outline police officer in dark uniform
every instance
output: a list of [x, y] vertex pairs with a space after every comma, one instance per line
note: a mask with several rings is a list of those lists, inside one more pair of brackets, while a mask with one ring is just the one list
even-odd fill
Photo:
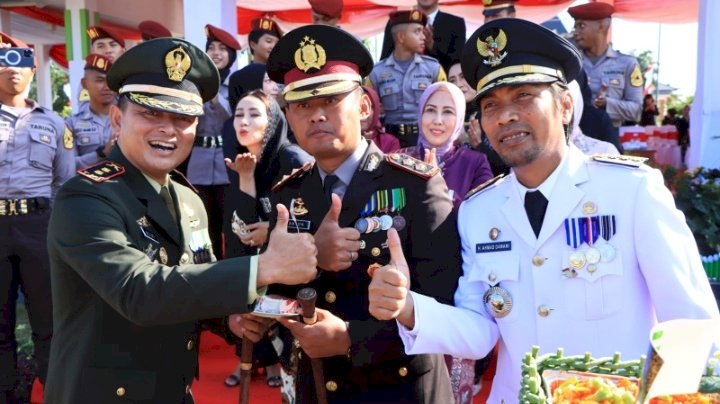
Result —
[[[288, 104], [286, 115], [300, 146], [315, 158], [317, 163], [286, 178], [275, 186], [273, 199], [289, 207], [291, 218], [289, 229], [313, 234], [318, 248], [318, 265], [321, 275], [308, 285], [317, 291], [318, 321], [314, 326], [287, 319], [279, 319], [294, 335], [302, 349], [297, 374], [297, 403], [316, 402], [316, 393], [309, 358], [320, 358], [324, 375], [323, 384], [329, 403], [404, 402], [449, 403], [453, 398], [446, 366], [440, 355], [405, 356], [395, 323], [375, 321], [368, 312], [367, 290], [374, 268], [389, 261], [386, 231], [393, 227], [399, 231], [403, 246], [408, 252], [414, 289], [425, 291], [441, 301], [451, 303], [459, 275], [459, 245], [452, 208], [445, 183], [435, 167], [401, 154], [384, 155], [374, 144], [362, 138], [360, 120], [369, 114], [369, 100], [360, 87], [361, 79], [372, 70], [373, 62], [366, 48], [350, 34], [334, 27], [311, 25], [290, 32], [280, 39], [268, 61], [268, 75], [274, 80], [285, 84], [283, 95]], [[294, 297], [296, 291], [284, 289], [283, 294]]]
[[286, 233], [287, 211], [281, 208], [279, 226], [271, 235], [266, 254], [215, 262], [209, 237], [207, 216], [200, 198], [180, 177], [171, 178], [168, 174], [190, 154], [199, 115], [203, 113], [203, 104], [217, 95], [220, 74], [204, 51], [181, 39], [161, 38], [141, 43], [116, 60], [108, 75], [109, 87], [120, 94], [119, 104], [111, 106], [110, 119], [119, 141], [106, 160], [82, 170], [58, 192], [48, 231], [48, 250], [51, 259], [55, 330], [44, 400], [50, 403], [193, 403], [190, 386], [197, 372], [198, 320], [247, 311], [259, 287], [273, 282], [302, 283], [316, 276], [316, 250], [311, 236]]
[[[13, 394], [17, 381], [16, 365], [15, 316], [18, 287], [22, 288], [31, 326], [38, 374], [41, 382], [45, 383], [52, 333], [52, 312], [49, 265], [46, 244], [46, 234], [52, 199], [60, 185], [73, 175], [75, 167], [72, 135], [61, 118], [51, 111], [24, 97], [24, 93], [33, 77], [34, 68], [3, 67], [0, 63], [0, 261], [0, 295], [2, 299], [0, 322], [0, 403], [14, 402]], [[13, 47], [27, 48], [26, 43], [0, 32], [0, 48]]]

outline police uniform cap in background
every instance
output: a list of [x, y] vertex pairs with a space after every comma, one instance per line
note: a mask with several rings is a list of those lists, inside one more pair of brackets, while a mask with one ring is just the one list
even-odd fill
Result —
[[484, 9], [482, 14], [485, 16], [492, 16], [497, 14], [504, 10], [508, 10], [510, 12], [515, 12], [515, 0], [483, 0]]
[[222, 43], [229, 48], [239, 51], [241, 50], [241, 46], [235, 37], [235, 36], [222, 29], [217, 27], [210, 24], [205, 25], [205, 32], [208, 39], [212, 41], [218, 41]]
[[86, 32], [92, 43], [99, 39], [110, 38], [117, 42], [121, 47], [125, 48], [125, 41], [123, 37], [116, 31], [110, 28], [98, 26], [92, 26], [87, 28]]
[[610, 17], [615, 12], [614, 7], [610, 4], [602, 2], [591, 2], [578, 6], [569, 8], [568, 12], [574, 19], [581, 20], [587, 20], [589, 21], [598, 20]]
[[360, 86], [363, 77], [367, 76], [373, 68], [373, 60], [367, 48], [354, 36], [339, 28], [322, 25], [306, 25], [290, 31], [280, 39], [272, 51], [267, 62], [267, 72], [269, 77], [276, 82], [286, 84], [282, 94], [287, 102], [294, 102], [313, 98], [346, 93]]
[[189, 42], [178, 38], [157, 38], [137, 45], [126, 52], [115, 61], [107, 75], [107, 81], [109, 88], [133, 102], [147, 108], [186, 115], [198, 116], [203, 114], [202, 104], [213, 99], [218, 92], [220, 84], [219, 74], [213, 62], [205, 52]]
[[501, 18], [485, 24], [472, 34], [463, 50], [461, 67], [466, 80], [477, 92], [477, 98], [492, 90], [503, 86], [527, 83], [549, 83], [557, 81], [567, 83], [575, 79], [581, 68], [582, 57], [577, 49], [568, 41], [542, 26], [525, 20], [513, 18]]
[[251, 20], [251, 31], [257, 31], [257, 30], [266, 32], [279, 38], [282, 36], [282, 32], [279, 27], [277, 23], [272, 19], [268, 17], [262, 17]]
[[340, 18], [342, 13], [343, 5], [343, 0], [309, 0], [309, 3], [313, 11], [317, 13], [325, 16], [331, 18]]
[[103, 73], [107, 74], [111, 67], [112, 63], [109, 59], [104, 56], [97, 54], [90, 53], [86, 58], [84, 70], [90, 69]]
[[164, 26], [158, 22], [151, 20], [146, 20], [139, 23], [138, 28], [140, 30], [142, 39], [146, 41], [157, 38], [166, 37], [172, 37], [172, 33]]
[[414, 23], [420, 24], [424, 26], [427, 24], [427, 15], [419, 10], [408, 10], [406, 11], [395, 11], [389, 14], [389, 20], [388, 24], [390, 28], [391, 27], [401, 24]]

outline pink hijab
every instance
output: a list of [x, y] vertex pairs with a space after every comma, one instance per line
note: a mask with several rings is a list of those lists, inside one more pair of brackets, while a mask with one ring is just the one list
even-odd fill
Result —
[[[463, 92], [455, 85], [449, 82], [435, 82], [426, 89], [421, 96], [419, 103], [419, 113], [418, 117], [419, 131], [418, 144], [423, 150], [434, 147], [428, 143], [423, 132], [422, 125], [422, 115], [426, 104], [430, 97], [436, 92], [442, 90], [448, 91], [452, 98], [456, 111], [456, 120], [454, 129], [451, 135], [443, 144], [436, 148], [436, 157], [438, 162], [442, 162], [445, 155], [454, 149], [454, 143], [460, 136], [464, 129], [464, 120], [466, 103]], [[423, 155], [422, 151], [419, 155]]]

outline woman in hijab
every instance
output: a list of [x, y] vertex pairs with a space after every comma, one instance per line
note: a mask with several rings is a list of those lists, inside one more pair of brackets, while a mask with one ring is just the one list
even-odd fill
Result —
[[[466, 100], [462, 90], [450, 82], [436, 82], [428, 87], [421, 96], [419, 104], [419, 134], [417, 146], [399, 150], [401, 152], [440, 167], [456, 210], [469, 191], [493, 177], [487, 158], [484, 154], [468, 148], [456, 145], [456, 141], [463, 132], [464, 127]], [[472, 403], [474, 378], [474, 360], [464, 359], [446, 356], [456, 404]]]
[[485, 154], [463, 147], [455, 146], [456, 141], [462, 133], [465, 113], [465, 99], [461, 90], [453, 84], [448, 82], [438, 82], [429, 86], [421, 96], [419, 106], [419, 132], [418, 145], [400, 150], [401, 152], [440, 167], [455, 207], [458, 208], [468, 191], [493, 177]]
[[[268, 238], [269, 216], [271, 212], [270, 194], [272, 185], [284, 175], [312, 160], [302, 149], [287, 140], [287, 122], [278, 104], [261, 90], [253, 90], [240, 98], [236, 105], [233, 122], [236, 135], [235, 140], [225, 160], [231, 184], [226, 191], [225, 209], [223, 228], [226, 235], [225, 240], [226, 257], [257, 254], [259, 249], [266, 243]], [[269, 386], [278, 387], [282, 384], [278, 365], [278, 354], [269, 338], [263, 338], [255, 346], [254, 353], [255, 363], [266, 368], [266, 381]], [[232, 387], [239, 383], [239, 364], [234, 373], [227, 377], [225, 384]]]
[[377, 93], [374, 89], [363, 85], [363, 91], [370, 97], [372, 111], [370, 115], [361, 121], [361, 125], [363, 137], [374, 142], [377, 147], [385, 154], [397, 151], [400, 147], [399, 140], [394, 136], [385, 132], [384, 128], [380, 121], [380, 117], [382, 113], [382, 106]]

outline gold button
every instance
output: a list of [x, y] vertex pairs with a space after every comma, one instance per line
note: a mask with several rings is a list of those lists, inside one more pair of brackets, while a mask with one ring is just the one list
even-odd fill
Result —
[[408, 372], [408, 369], [405, 367], [401, 367], [400, 369], [399, 367], [398, 374], [402, 377], [403, 377], [407, 376]]
[[546, 306], [546, 305], [542, 305], [538, 307], [538, 315], [542, 317], [546, 317], [550, 315], [551, 309]]
[[186, 385], [185, 389], [185, 393], [186, 395], [190, 394], [190, 385]]
[[191, 339], [187, 341], [186, 347], [187, 351], [191, 351], [193, 349], [194, 345], [194, 341]]
[[331, 380], [331, 381], [326, 382], [326, 389], [331, 392], [335, 392], [337, 390], [338, 386], [336, 382]]
[[335, 302], [337, 298], [335, 293], [331, 291], [327, 291], [329, 292], [326, 292], [325, 297], [326, 302], [331, 304]]
[[183, 253], [180, 259], [180, 264], [185, 264], [189, 262], [189, 255], [187, 253]]
[[533, 265], [538, 267], [543, 265], [545, 261], [545, 258], [538, 255], [537, 255], [533, 257], [532, 260]]
[[494, 273], [490, 273], [488, 276], [488, 280], [491, 282], [494, 282], [497, 278], [495, 274]]
[[376, 247], [373, 247], [371, 251], [371, 255], [375, 257], [379, 256], [381, 251], [380, 248]]
[[119, 397], [123, 397], [126, 393], [126, 391], [124, 387], [118, 387], [116, 391], [116, 395]]
[[583, 204], [582, 209], [582, 210], [585, 215], [589, 215], [593, 214], [597, 212], [597, 208], [596, 204], [590, 201], [588, 201]]

